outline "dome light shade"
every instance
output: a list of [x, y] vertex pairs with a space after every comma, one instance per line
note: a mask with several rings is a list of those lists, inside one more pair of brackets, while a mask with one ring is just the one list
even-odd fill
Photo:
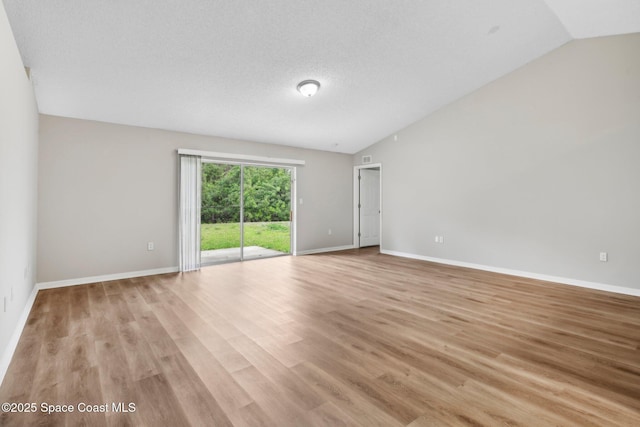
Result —
[[315, 80], [306, 80], [301, 82], [297, 85], [297, 89], [302, 95], [306, 97], [310, 97], [316, 94], [320, 87], [320, 83]]

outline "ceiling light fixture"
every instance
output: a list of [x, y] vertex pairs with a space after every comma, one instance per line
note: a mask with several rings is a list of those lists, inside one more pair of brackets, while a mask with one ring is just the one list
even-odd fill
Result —
[[297, 85], [297, 89], [302, 95], [306, 97], [310, 97], [316, 94], [320, 87], [320, 83], [315, 80], [306, 80], [301, 82]]

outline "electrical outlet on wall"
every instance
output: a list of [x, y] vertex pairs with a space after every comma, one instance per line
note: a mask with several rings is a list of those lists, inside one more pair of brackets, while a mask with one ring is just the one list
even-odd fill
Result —
[[606, 252], [600, 252], [599, 256], [599, 260], [602, 262], [607, 262], [608, 260], [608, 253]]
[[154, 242], [148, 242], [147, 246], [147, 250], [149, 251], [153, 251], [155, 249], [155, 245]]

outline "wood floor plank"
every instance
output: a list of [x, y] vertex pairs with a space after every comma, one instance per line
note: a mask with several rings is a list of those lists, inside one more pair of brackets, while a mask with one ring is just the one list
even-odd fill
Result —
[[115, 308], [110, 304], [107, 296], [101, 283], [86, 285], [89, 299], [90, 321], [89, 330], [91, 335], [95, 337], [108, 336], [117, 333], [117, 326], [116, 317], [114, 313]]
[[237, 409], [231, 410], [230, 417], [234, 426], [239, 427], [259, 427], [278, 426], [275, 422], [267, 416], [267, 414], [254, 402]]
[[361, 425], [341, 410], [337, 406], [330, 402], [326, 402], [310, 411], [308, 418], [311, 426], [324, 427], [324, 426], [349, 427], [356, 427]]
[[183, 410], [191, 425], [207, 425], [224, 427], [233, 425], [228, 417], [192, 367], [181, 353], [161, 358], [161, 367], [164, 374], [172, 388]]
[[23, 401], [30, 393], [40, 361], [40, 355], [44, 340], [44, 330], [43, 323], [46, 316], [46, 312], [38, 313], [32, 310], [15, 351], [10, 367], [11, 371], [15, 375], [6, 376], [2, 385], [6, 390], [10, 390], [12, 395], [6, 396], [9, 401]]
[[116, 282], [118, 286], [117, 287], [119, 290], [129, 309], [132, 314], [136, 314], [145, 312], [150, 311], [150, 307], [146, 302], [135, 284], [128, 280], [122, 280]]
[[171, 426], [184, 426], [189, 425], [188, 417], [185, 412], [187, 408], [183, 407], [175, 394], [171, 385], [167, 380], [164, 374], [159, 374], [153, 376], [144, 378], [139, 381], [135, 382], [137, 399], [136, 410], [143, 425], [152, 426], [158, 426], [162, 425]]
[[158, 358], [178, 353], [180, 350], [174, 341], [158, 319], [155, 313], [151, 311], [138, 314], [136, 312], [136, 324], [138, 325], [141, 332], [140, 337], [145, 340], [155, 357]]
[[338, 376], [328, 373], [312, 363], [306, 362], [300, 364], [293, 368], [296, 373], [301, 377], [305, 379], [310, 386], [325, 397], [354, 419], [364, 425], [379, 426], [401, 426], [403, 424], [385, 410], [369, 400], [355, 388], [351, 387], [340, 379]]
[[379, 254], [376, 247], [299, 257], [283, 257], [208, 267], [197, 272], [133, 278], [39, 291], [0, 390], [0, 402], [114, 405], [105, 413], [1, 413], [0, 426], [64, 425], [127, 426], [183, 425], [286, 426], [562, 426], [640, 426], [640, 298]]
[[[297, 338], [294, 342], [288, 339], [284, 339], [279, 335], [271, 335], [257, 339], [256, 342], [282, 364], [287, 367], [290, 368], [304, 361], [304, 358], [298, 353], [292, 350], [291, 345], [303, 340]], [[293, 329], [293, 325], [289, 324], [289, 328]]]
[[184, 356], [193, 368], [220, 406], [224, 409], [226, 413], [231, 413], [236, 410], [252, 403], [253, 399], [248, 394], [237, 382], [233, 377], [218, 361], [196, 337], [188, 337], [182, 338], [177, 342]]
[[128, 376], [131, 380], [136, 381], [159, 374], [160, 370], [159, 366], [151, 348], [145, 338], [139, 325], [135, 321], [130, 323], [119, 325], [118, 329], [120, 340], [120, 344], [123, 348], [126, 359], [129, 372]]
[[99, 427], [108, 425], [105, 412], [93, 411], [96, 405], [102, 405], [104, 401], [101, 390], [100, 381], [99, 370], [97, 366], [90, 367], [86, 366], [82, 367], [78, 366], [63, 382], [62, 385], [63, 391], [62, 393], [68, 401], [74, 405], [75, 413], [67, 415], [68, 424], [81, 425], [88, 425]]
[[87, 287], [83, 286], [75, 286], [70, 288], [70, 328], [69, 335], [84, 335], [89, 333], [90, 322], [88, 320], [90, 317], [90, 313], [88, 301], [89, 296]]
[[237, 337], [231, 340], [231, 345], [241, 353], [251, 365], [260, 371], [263, 375], [274, 383], [278, 390], [278, 395], [288, 399], [303, 409], [310, 410], [321, 405], [325, 401], [314, 391], [309, 389], [299, 377], [279, 362], [257, 344], [247, 337]]
[[[129, 368], [124, 348], [120, 342], [120, 337], [117, 332], [112, 335], [108, 336], [102, 336], [94, 342], [94, 346], [97, 360], [97, 364], [100, 377], [100, 387], [104, 401], [103, 403], [109, 405], [113, 403], [138, 404], [137, 393], [133, 379], [129, 377]], [[125, 425], [135, 425], [138, 421], [137, 412], [132, 414], [112, 411], [105, 415], [108, 426]]]
[[252, 366], [233, 373], [233, 377], [270, 418], [275, 421], [277, 426], [285, 426], [308, 425], [307, 412], [295, 402], [280, 394], [280, 390], [278, 386], [263, 375], [259, 370]]
[[107, 296], [110, 305], [111, 305], [114, 316], [114, 320], [119, 324], [124, 324], [135, 320], [135, 317], [131, 311], [129, 306], [123, 294], [121, 293], [112, 293]]
[[69, 336], [70, 324], [70, 297], [71, 291], [69, 287], [50, 290], [50, 303], [54, 308], [48, 312], [46, 329], [45, 334], [48, 337], [63, 338]]

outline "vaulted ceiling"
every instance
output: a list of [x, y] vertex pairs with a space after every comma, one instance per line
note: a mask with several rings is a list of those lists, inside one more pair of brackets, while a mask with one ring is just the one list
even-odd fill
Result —
[[[497, 78], [574, 39], [640, 31], [640, 1], [636, 0], [309, 0], [46, 0], [3, 0], [25, 66], [30, 66], [40, 113], [349, 153], [354, 153]], [[317, 79], [322, 85], [316, 97], [304, 98], [296, 90], [296, 84], [305, 79]]]

